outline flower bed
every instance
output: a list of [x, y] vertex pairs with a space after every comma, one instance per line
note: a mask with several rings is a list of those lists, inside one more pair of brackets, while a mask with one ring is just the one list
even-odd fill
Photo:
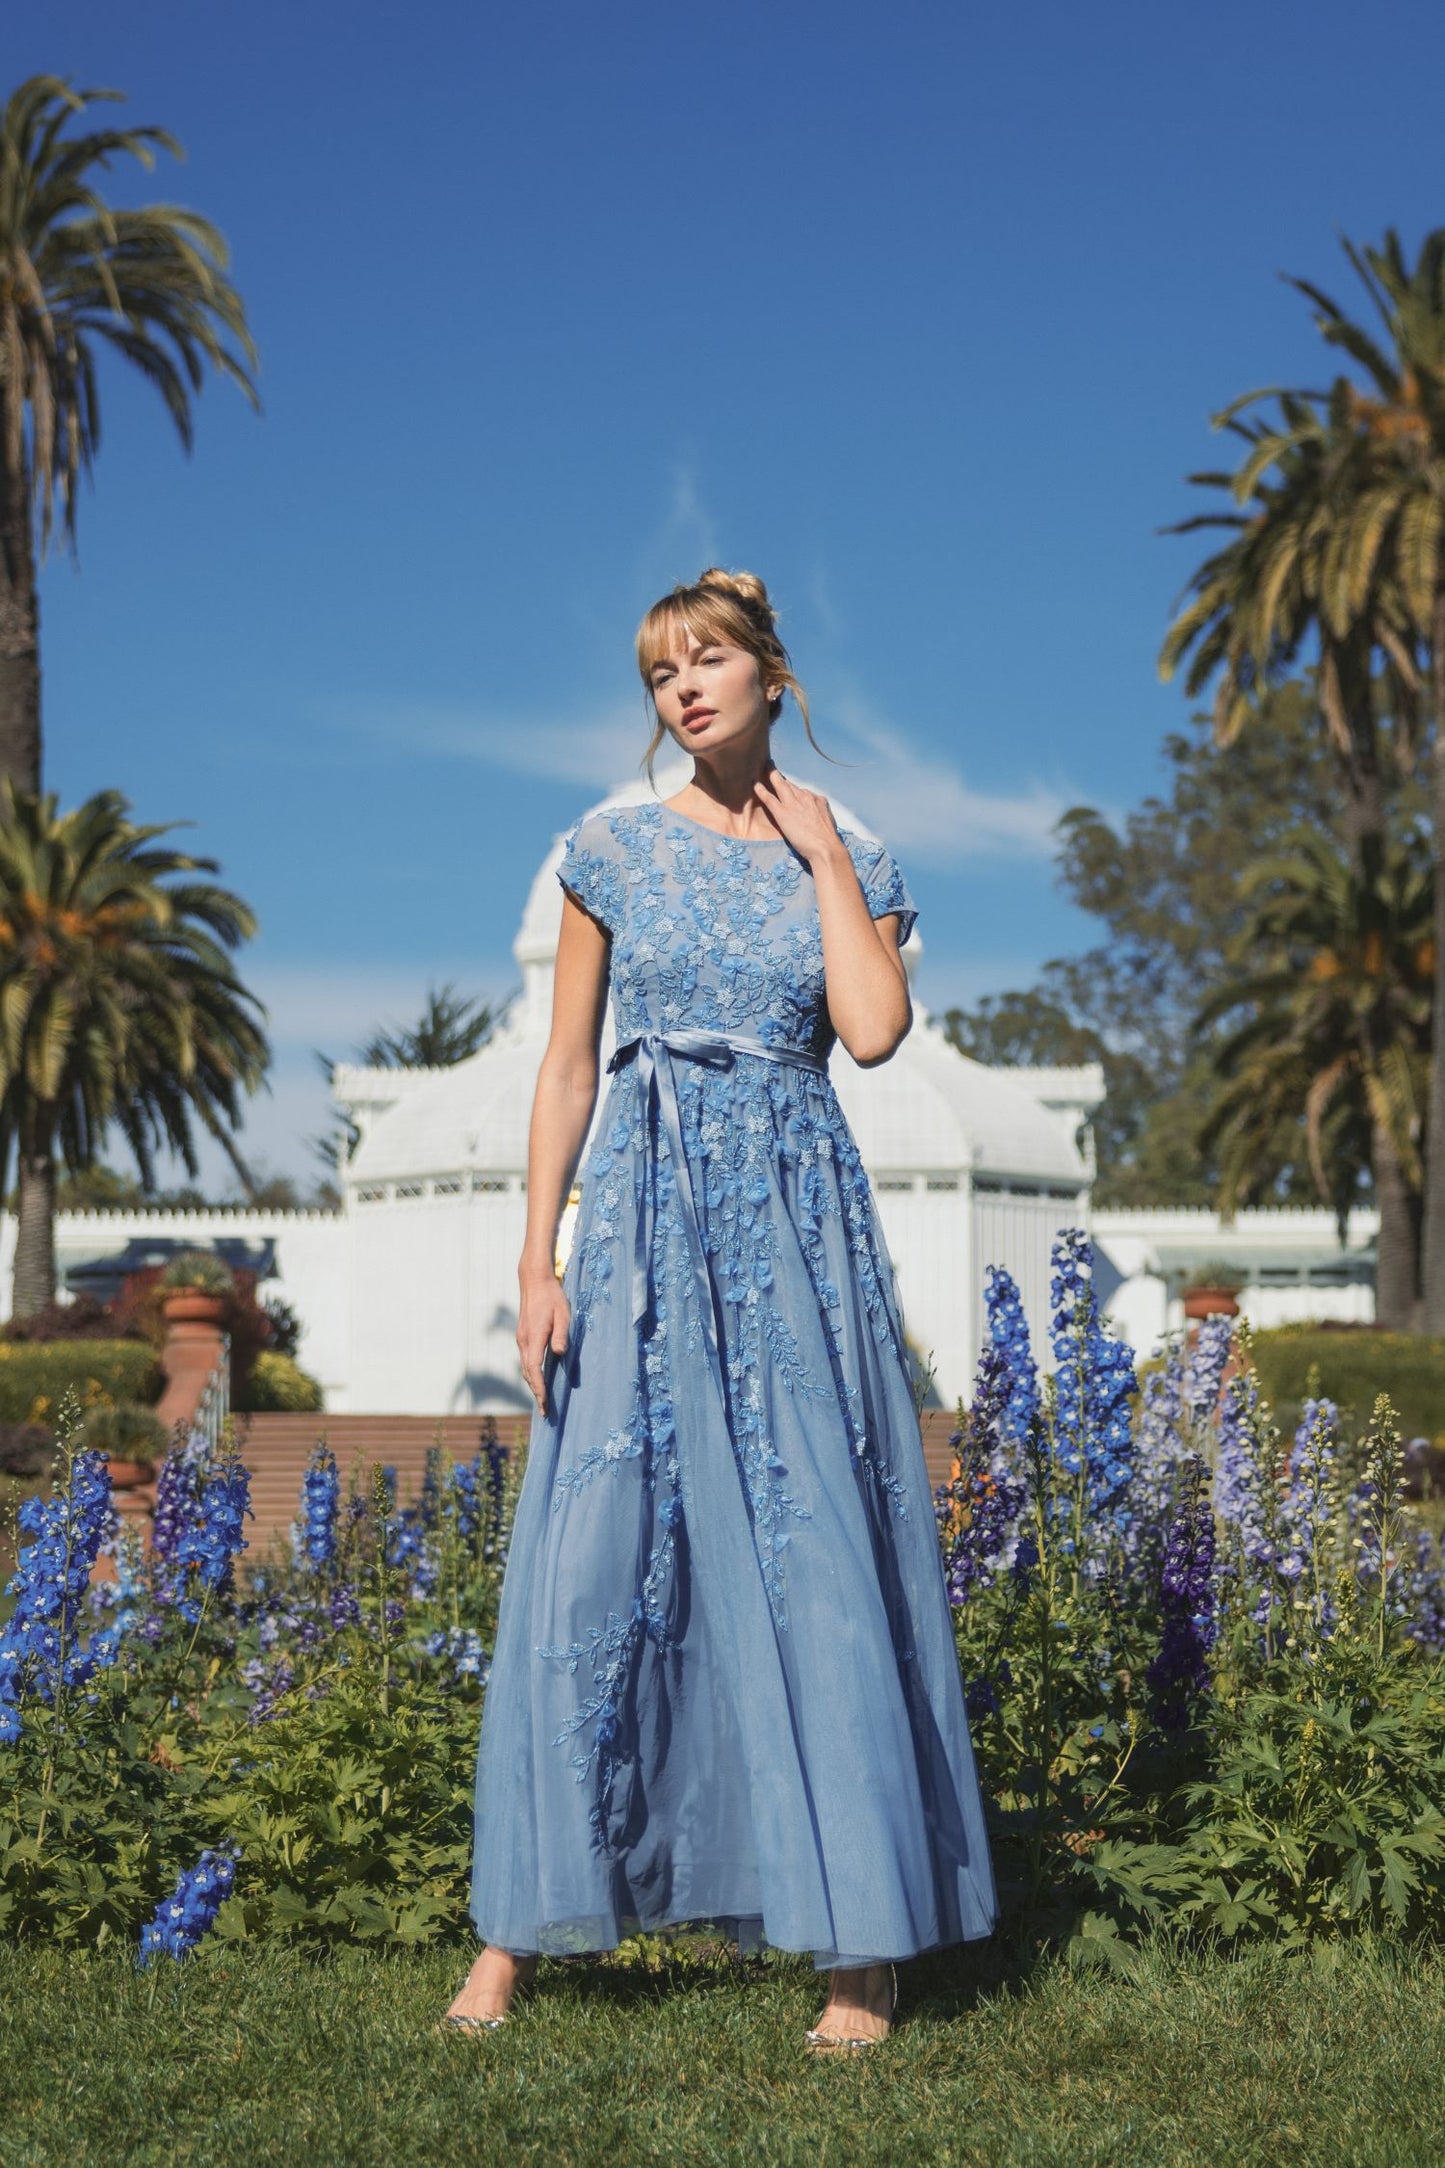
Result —
[[[1083, 1237], [1065, 1236], [1055, 1254], [1051, 1376], [1040, 1378], [1016, 1290], [1005, 1273], [989, 1279], [989, 1334], [953, 1480], [937, 1495], [947, 1585], [1009, 1923], [1086, 1961], [1111, 1961], [1160, 1921], [1203, 1937], [1266, 1937], [1286, 1944], [1377, 1926], [1438, 1931], [1445, 1917], [1445, 1575], [1438, 1540], [1402, 1501], [1401, 1452], [1389, 1407], [1353, 1442], [1331, 1404], [1312, 1400], [1283, 1440], [1226, 1320], [1161, 1353], [1139, 1388], [1132, 1355], [1096, 1314], [1091, 1257]], [[476, 1736], [518, 1471], [494, 1444], [459, 1467], [438, 1449], [416, 1502], [400, 1504], [383, 1469], [343, 1490], [334, 1459], [317, 1447], [289, 1553], [237, 1569], [243, 1551], [248, 1474], [235, 1453], [192, 1446], [161, 1469], [154, 1551], [147, 1560], [110, 1513], [104, 1464], [72, 1443], [53, 1498], [23, 1508], [22, 1549], [9, 1628], [0, 1636], [0, 1932], [179, 1955], [210, 1935], [412, 1944], [466, 1937]], [[115, 1579], [91, 1586], [91, 1565], [102, 1543], [114, 1556]], [[1232, 1350], [1246, 1365], [1220, 1387]]]

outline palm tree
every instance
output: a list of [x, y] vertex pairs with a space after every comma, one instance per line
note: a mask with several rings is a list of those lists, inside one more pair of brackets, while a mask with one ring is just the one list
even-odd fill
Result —
[[1255, 903], [1238, 948], [1252, 968], [1203, 1005], [1195, 1024], [1201, 1032], [1236, 1010], [1247, 1011], [1215, 1056], [1224, 1087], [1201, 1133], [1201, 1143], [1219, 1152], [1222, 1209], [1229, 1212], [1262, 1194], [1302, 1121], [1316, 1186], [1344, 1222], [1366, 1167], [1372, 1172], [1380, 1220], [1376, 1272], [1376, 1311], [1381, 1324], [1408, 1330], [1417, 1322], [1422, 1151], [1434, 959], [1434, 869], [1418, 834], [1387, 850], [1372, 840], [1362, 866], [1324, 838], [1306, 837], [1289, 856], [1251, 868], [1245, 884]]
[[[1223, 527], [1231, 538], [1196, 571], [1161, 650], [1160, 673], [1166, 680], [1190, 656], [1185, 688], [1196, 697], [1213, 681], [1215, 733], [1224, 745], [1269, 713], [1266, 692], [1283, 681], [1312, 639], [1318, 647], [1314, 697], [1342, 768], [1345, 833], [1357, 857], [1385, 828], [1376, 678], [1383, 676], [1384, 707], [1397, 726], [1396, 751], [1403, 772], [1412, 771], [1422, 678], [1414, 627], [1391, 560], [1376, 553], [1362, 566], [1348, 548], [1354, 511], [1376, 485], [1374, 452], [1354, 428], [1348, 399], [1338, 386], [1329, 397], [1294, 392], [1247, 394], [1215, 419], [1248, 447], [1237, 471], [1194, 473], [1190, 483], [1228, 493], [1231, 508], [1200, 514], [1167, 530], [1176, 533]], [[1273, 396], [1278, 402], [1273, 415], [1249, 411]]]
[[[1388, 231], [1381, 248], [1361, 250], [1346, 240], [1345, 251], [1384, 330], [1384, 342], [1354, 320], [1332, 299], [1308, 281], [1291, 281], [1316, 309], [1317, 328], [1363, 372], [1363, 385], [1341, 377], [1335, 392], [1361, 445], [1367, 448], [1373, 482], [1353, 504], [1341, 548], [1357, 571], [1357, 583], [1374, 579], [1378, 565], [1388, 565], [1428, 657], [1433, 731], [1433, 822], [1437, 851], [1445, 848], [1445, 228], [1426, 235], [1412, 267], [1395, 232]], [[1438, 1044], [1430, 1081], [1423, 1233], [1423, 1321], [1427, 1331], [1445, 1333], [1445, 1044]], [[1445, 886], [1442, 881], [1436, 895], [1434, 1015], [1445, 1021]]]
[[219, 1142], [249, 1186], [232, 1134], [240, 1119], [239, 1093], [258, 1089], [270, 1057], [255, 999], [237, 980], [229, 952], [256, 931], [252, 913], [235, 894], [197, 875], [215, 873], [216, 863], [156, 843], [168, 827], [135, 825], [119, 792], [103, 791], [69, 813], [58, 812], [55, 797], [17, 792], [8, 779], [0, 788], [0, 1180], [14, 1151], [18, 1167], [18, 1221], [13, 1313], [24, 1316], [53, 1300], [55, 1281], [53, 1229], [57, 1165], [74, 1174], [93, 1166], [112, 1122], [130, 1146], [147, 1190], [154, 1186], [154, 1152], [161, 1146], [179, 1154], [193, 1177], [197, 1172], [192, 1119]]
[[192, 443], [192, 401], [210, 364], [256, 400], [249, 365], [256, 360], [241, 301], [225, 274], [226, 248], [217, 229], [195, 213], [169, 204], [112, 210], [96, 179], [120, 155], [151, 168], [157, 148], [181, 154], [172, 136], [154, 126], [67, 134], [67, 125], [93, 105], [119, 99], [113, 90], [78, 90], [52, 76], [36, 76], [19, 85], [0, 114], [0, 771], [24, 791], [40, 790], [41, 718], [37, 559], [57, 526], [74, 547], [80, 480], [90, 472], [101, 439], [97, 363], [100, 346], [114, 349], [156, 387], [187, 450]]

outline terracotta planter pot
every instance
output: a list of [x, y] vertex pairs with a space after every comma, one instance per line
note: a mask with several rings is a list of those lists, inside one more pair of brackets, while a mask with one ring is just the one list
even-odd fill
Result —
[[225, 1298], [194, 1289], [179, 1289], [166, 1295], [163, 1304], [164, 1315], [168, 1323], [193, 1323], [219, 1325], [225, 1313]]
[[113, 1490], [130, 1490], [149, 1484], [155, 1477], [155, 1466], [152, 1461], [119, 1458], [107, 1456], [107, 1464]]
[[1182, 1299], [1184, 1315], [1188, 1320], [1202, 1320], [1213, 1315], [1237, 1316], [1240, 1308], [1237, 1293], [1233, 1288], [1194, 1287], [1185, 1290]]

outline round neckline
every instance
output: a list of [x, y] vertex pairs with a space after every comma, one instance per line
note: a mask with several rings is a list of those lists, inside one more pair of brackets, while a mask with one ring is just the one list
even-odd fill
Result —
[[664, 801], [655, 801], [658, 810], [693, 827], [727, 842], [740, 844], [750, 848], [785, 846], [788, 840], [784, 836], [764, 837], [748, 837], [733, 835], [728, 832], [719, 830], [683, 812]]

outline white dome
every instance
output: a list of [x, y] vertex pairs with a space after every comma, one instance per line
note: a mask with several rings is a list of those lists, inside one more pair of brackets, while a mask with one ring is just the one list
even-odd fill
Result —
[[[489, 1045], [454, 1067], [431, 1070], [337, 1069], [332, 1092], [363, 1133], [346, 1173], [348, 1185], [365, 1186], [452, 1176], [525, 1173], [533, 1089], [550, 1027], [553, 969], [563, 906], [557, 875], [565, 830], [557, 834], [532, 883], [513, 950], [525, 978], [523, 995]], [[1078, 1189], [1088, 1182], [1087, 1170], [1074, 1138], [1075, 1117], [1049, 1109], [1016, 1074], [993, 1071], [957, 1053], [925, 1012], [917, 1009], [914, 1028], [890, 1062], [863, 1071], [837, 1046], [829, 1061], [836, 1089], [869, 1171], [971, 1172]], [[673, 795], [689, 780], [690, 769], [677, 762], [658, 772], [656, 791], [644, 778], [617, 787], [589, 811]], [[829, 802], [840, 826], [877, 842], [868, 827], [830, 795]], [[609, 1006], [601, 1049], [604, 1063], [616, 1043]], [[911, 972], [923, 945], [914, 933], [902, 952]]]
[[1024, 1084], [965, 1057], [946, 1039], [940, 1026], [915, 1004], [915, 1026], [889, 1063], [862, 1070], [837, 1046], [829, 1060], [834, 1085], [867, 1169], [902, 1173], [967, 1171], [1031, 1185], [1082, 1188], [1089, 1178], [1073, 1132], [1077, 1124], [1045, 1107]]

